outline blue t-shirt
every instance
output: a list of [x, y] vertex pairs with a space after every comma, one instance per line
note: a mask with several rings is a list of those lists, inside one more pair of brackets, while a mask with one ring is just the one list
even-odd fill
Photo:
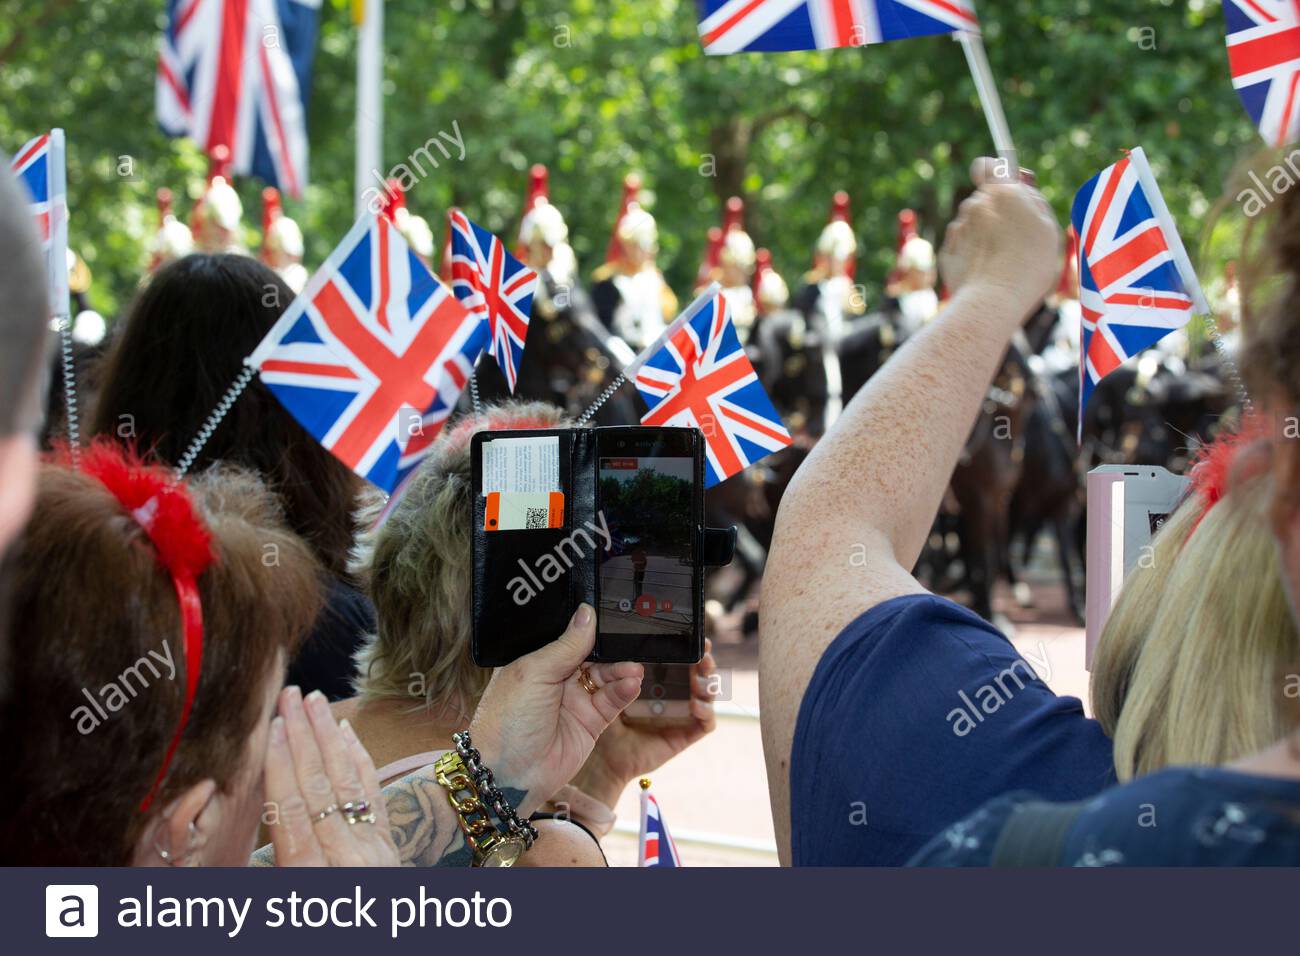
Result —
[[948, 600], [931, 595], [913, 595], [886, 601], [851, 622], [826, 650], [803, 697], [793, 743], [790, 784], [792, 858], [795, 865], [902, 865], [937, 834], [997, 796], [1026, 788], [1054, 801], [1074, 801], [1094, 795], [1115, 782], [1111, 743], [1096, 722], [1086, 717], [1079, 699], [1055, 695], [999, 631], [973, 613]]
[[[1137, 779], [1091, 800], [1068, 831], [1057, 864], [1063, 866], [1300, 866], [1300, 780], [1263, 777], [1215, 768], [1171, 768]], [[989, 866], [1000, 832], [1019, 807], [1033, 800], [1032, 794], [1012, 794], [996, 799], [934, 839], [910, 863], [919, 866]]]

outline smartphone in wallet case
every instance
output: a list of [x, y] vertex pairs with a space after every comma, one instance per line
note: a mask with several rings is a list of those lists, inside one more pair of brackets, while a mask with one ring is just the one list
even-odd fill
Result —
[[479, 666], [500, 667], [557, 639], [583, 601], [597, 609], [597, 640], [592, 660], [694, 663], [703, 655], [703, 567], [730, 562], [736, 531], [703, 528], [704, 458], [699, 431], [679, 428], [606, 427], [480, 432], [472, 438], [473, 657]]

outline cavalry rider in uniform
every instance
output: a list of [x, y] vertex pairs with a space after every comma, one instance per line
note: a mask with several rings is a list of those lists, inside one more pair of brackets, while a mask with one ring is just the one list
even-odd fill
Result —
[[296, 294], [302, 291], [309, 277], [308, 273], [302, 262], [304, 251], [304, 242], [301, 230], [296, 222], [284, 214], [279, 191], [273, 187], [266, 187], [262, 193], [263, 208], [262, 213], [263, 239], [260, 254], [262, 261], [277, 273]]
[[734, 325], [742, 345], [747, 344], [751, 339], [757, 316], [753, 290], [753, 279], [757, 261], [755, 244], [743, 227], [744, 205], [740, 197], [732, 197], [727, 204], [723, 229], [723, 240], [719, 254], [719, 281], [731, 310]]
[[[539, 295], [544, 293], [553, 298], [556, 291], [566, 287], [572, 288], [577, 283], [577, 268], [576, 257], [568, 241], [568, 228], [562, 214], [549, 200], [549, 172], [543, 164], [534, 164], [530, 170], [530, 183], [520, 227], [515, 256], [536, 271], [543, 280], [539, 285]], [[534, 307], [538, 306], [538, 296], [534, 297]]]
[[[548, 171], [544, 165], [536, 164], [530, 169], [530, 186], [520, 227], [515, 256], [539, 274], [539, 282], [533, 300], [532, 321], [545, 324], [545, 337], [553, 344], [576, 328], [603, 342], [611, 341], [612, 337], [596, 318], [592, 305], [577, 276], [576, 258], [568, 241], [568, 227], [560, 211], [549, 199]], [[623, 364], [630, 362], [635, 355], [624, 347], [619, 357]], [[526, 349], [523, 369], [530, 366]], [[530, 330], [529, 343], [537, 342]]]
[[865, 301], [853, 282], [856, 269], [857, 240], [849, 218], [849, 198], [846, 192], [839, 192], [834, 195], [830, 220], [817, 240], [813, 270], [805, 276], [805, 284], [796, 297], [795, 305], [804, 316], [810, 331], [820, 342], [826, 379], [827, 399], [824, 425], [829, 428], [843, 408], [843, 381], [838, 352], [839, 344], [849, 320], [865, 313]]
[[622, 211], [617, 221], [605, 264], [593, 274], [592, 296], [599, 319], [637, 353], [661, 335], [677, 313], [677, 300], [655, 263], [658, 246], [657, 226], [653, 217], [642, 208], [638, 200], [640, 185], [639, 177], [629, 176], [625, 181]]
[[191, 210], [190, 225], [196, 251], [207, 253], [229, 253], [248, 254], [244, 243], [242, 218], [243, 212], [242, 202], [225, 175], [229, 162], [229, 152], [223, 145], [214, 149], [210, 162], [210, 173], [207, 188]]
[[718, 282], [730, 307], [734, 326], [742, 344], [748, 344], [751, 340], [757, 313], [754, 297], [754, 278], [756, 263], [755, 244], [743, 228], [744, 204], [740, 197], [730, 197], [725, 205], [722, 227], [709, 228], [706, 254], [698, 272], [695, 291], [700, 292], [712, 282]]
[[190, 254], [194, 249], [194, 238], [189, 227], [179, 220], [174, 213], [172, 191], [166, 188], [160, 188], [157, 192], [156, 196], [159, 213], [159, 227], [149, 245], [149, 261], [148, 270], [151, 274], [170, 262]]
[[383, 205], [379, 213], [392, 222], [420, 261], [432, 271], [434, 262], [435, 242], [433, 233], [427, 221], [422, 217], [410, 213], [407, 208], [404, 192], [398, 180], [390, 177], [386, 182]]
[[899, 214], [899, 246], [895, 268], [887, 285], [886, 293], [896, 317], [897, 327], [903, 339], [909, 337], [934, 318], [940, 309], [940, 300], [935, 288], [937, 281], [937, 267], [935, 250], [932, 244], [917, 233], [915, 212], [904, 210]]

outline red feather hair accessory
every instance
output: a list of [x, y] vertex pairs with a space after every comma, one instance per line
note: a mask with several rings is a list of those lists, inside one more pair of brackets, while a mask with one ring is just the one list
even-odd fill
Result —
[[1199, 496], [1202, 504], [1202, 512], [1193, 528], [1193, 532], [1213, 506], [1228, 493], [1230, 476], [1239, 452], [1265, 436], [1267, 432], [1264, 422], [1256, 415], [1247, 415], [1237, 431], [1222, 433], [1198, 451], [1190, 469], [1190, 493]]
[[[181, 715], [155, 781], [139, 807], [142, 813], [148, 810], [166, 776], [191, 713], [200, 678], [203, 646], [203, 619], [197, 579], [215, 560], [211, 535], [184, 486], [167, 471], [144, 463], [135, 453], [112, 442], [100, 440], [81, 450], [79, 469], [99, 481], [114, 496], [142, 528], [152, 544], [160, 562], [173, 581], [181, 612], [186, 676], [186, 690]], [[56, 450], [56, 459], [62, 463], [69, 457], [66, 448]]]

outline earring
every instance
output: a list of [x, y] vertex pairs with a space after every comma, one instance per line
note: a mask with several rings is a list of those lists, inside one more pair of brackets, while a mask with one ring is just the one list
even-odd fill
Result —
[[[185, 856], [181, 862], [186, 866], [192, 865], [191, 858], [197, 846], [198, 831], [192, 819], [188, 824], [187, 845]], [[160, 833], [154, 838], [154, 849], [162, 861], [170, 866], [175, 863], [175, 855], [171, 850], [163, 848], [159, 844]]]

